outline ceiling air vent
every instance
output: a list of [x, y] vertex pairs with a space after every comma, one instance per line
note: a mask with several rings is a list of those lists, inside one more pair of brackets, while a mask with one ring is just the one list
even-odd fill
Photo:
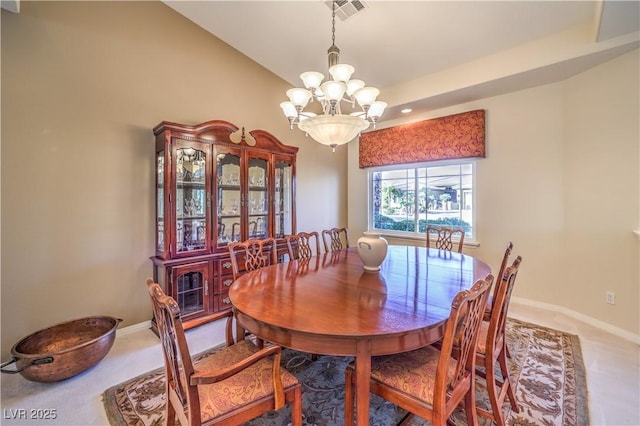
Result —
[[[343, 22], [344, 21], [358, 12], [362, 11], [367, 7], [364, 1], [358, 0], [336, 0], [336, 16], [340, 18]], [[325, 3], [329, 9], [332, 9], [332, 1], [325, 1]]]

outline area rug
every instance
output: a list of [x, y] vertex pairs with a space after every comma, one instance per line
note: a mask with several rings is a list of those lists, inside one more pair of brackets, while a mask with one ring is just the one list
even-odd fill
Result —
[[[513, 412], [506, 400], [503, 410], [508, 425], [580, 426], [589, 424], [588, 415], [586, 379], [578, 336], [509, 318], [507, 325], [507, 343], [511, 356], [509, 361], [519, 412]], [[303, 424], [316, 426], [342, 425], [344, 417], [344, 368], [353, 359], [349, 357], [321, 356], [314, 359], [308, 354], [284, 348], [281, 363], [303, 383]], [[158, 369], [129, 380], [106, 390], [103, 394], [103, 401], [108, 418], [112, 426], [146, 426], [162, 424], [164, 407], [164, 369]], [[378, 426], [397, 424], [407, 412], [372, 394], [370, 405], [370, 424]], [[286, 407], [276, 412], [268, 413], [246, 424], [253, 426], [284, 426], [290, 424], [290, 407]], [[477, 397], [479, 406], [489, 408], [484, 379], [477, 378]], [[459, 425], [466, 425], [466, 418], [462, 410], [457, 410], [451, 418]], [[410, 424], [416, 426], [430, 425], [428, 421], [415, 417]], [[491, 425], [488, 420], [480, 418], [480, 425]]]

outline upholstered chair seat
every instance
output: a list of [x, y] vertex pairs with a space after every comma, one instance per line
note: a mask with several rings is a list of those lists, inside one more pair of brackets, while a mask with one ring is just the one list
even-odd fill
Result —
[[[401, 391], [429, 405], [433, 405], [433, 400], [436, 372], [440, 355], [440, 351], [432, 347], [425, 348], [389, 356], [372, 358], [372, 365], [371, 378], [385, 385]], [[447, 372], [446, 387], [450, 385], [456, 373], [456, 359], [450, 358]], [[355, 371], [352, 363], [349, 368]]]
[[[198, 385], [198, 390], [203, 424], [227, 413], [240, 409], [252, 403], [268, 397], [274, 393], [272, 377], [272, 360], [265, 358], [224, 380], [212, 384]], [[216, 352], [195, 363], [194, 367], [196, 371], [218, 371], [226, 366], [233, 365], [256, 353], [260, 350], [256, 345], [249, 340], [243, 340], [231, 346], [225, 347], [224, 351]], [[292, 374], [281, 368], [282, 383], [285, 389], [295, 386], [299, 382]]]

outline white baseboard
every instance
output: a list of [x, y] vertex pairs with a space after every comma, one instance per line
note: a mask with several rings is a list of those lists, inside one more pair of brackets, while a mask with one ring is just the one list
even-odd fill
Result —
[[593, 318], [581, 313], [572, 310], [562, 306], [546, 303], [524, 298], [517, 297], [513, 296], [511, 299], [512, 302], [520, 304], [539, 308], [561, 313], [595, 327], [622, 338], [635, 344], [640, 346], [640, 335], [632, 333], [628, 331], [599, 320]]
[[150, 321], [146, 321], [119, 329], [116, 330], [116, 336], [124, 336], [141, 330], [150, 329], [151, 325], [151, 321], [149, 320]]

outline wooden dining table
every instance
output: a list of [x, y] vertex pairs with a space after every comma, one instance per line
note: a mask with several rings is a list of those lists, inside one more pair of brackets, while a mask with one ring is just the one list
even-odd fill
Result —
[[355, 357], [356, 417], [358, 425], [369, 425], [369, 414], [371, 357], [413, 350], [440, 340], [443, 336], [452, 300], [459, 291], [470, 288], [476, 280], [485, 278], [491, 269], [486, 263], [467, 255], [422, 247], [391, 245], [379, 272], [366, 272], [355, 248], [319, 255], [308, 259], [292, 261], [266, 267], [242, 275], [230, 287], [229, 295], [240, 326], [266, 341], [308, 353]]

